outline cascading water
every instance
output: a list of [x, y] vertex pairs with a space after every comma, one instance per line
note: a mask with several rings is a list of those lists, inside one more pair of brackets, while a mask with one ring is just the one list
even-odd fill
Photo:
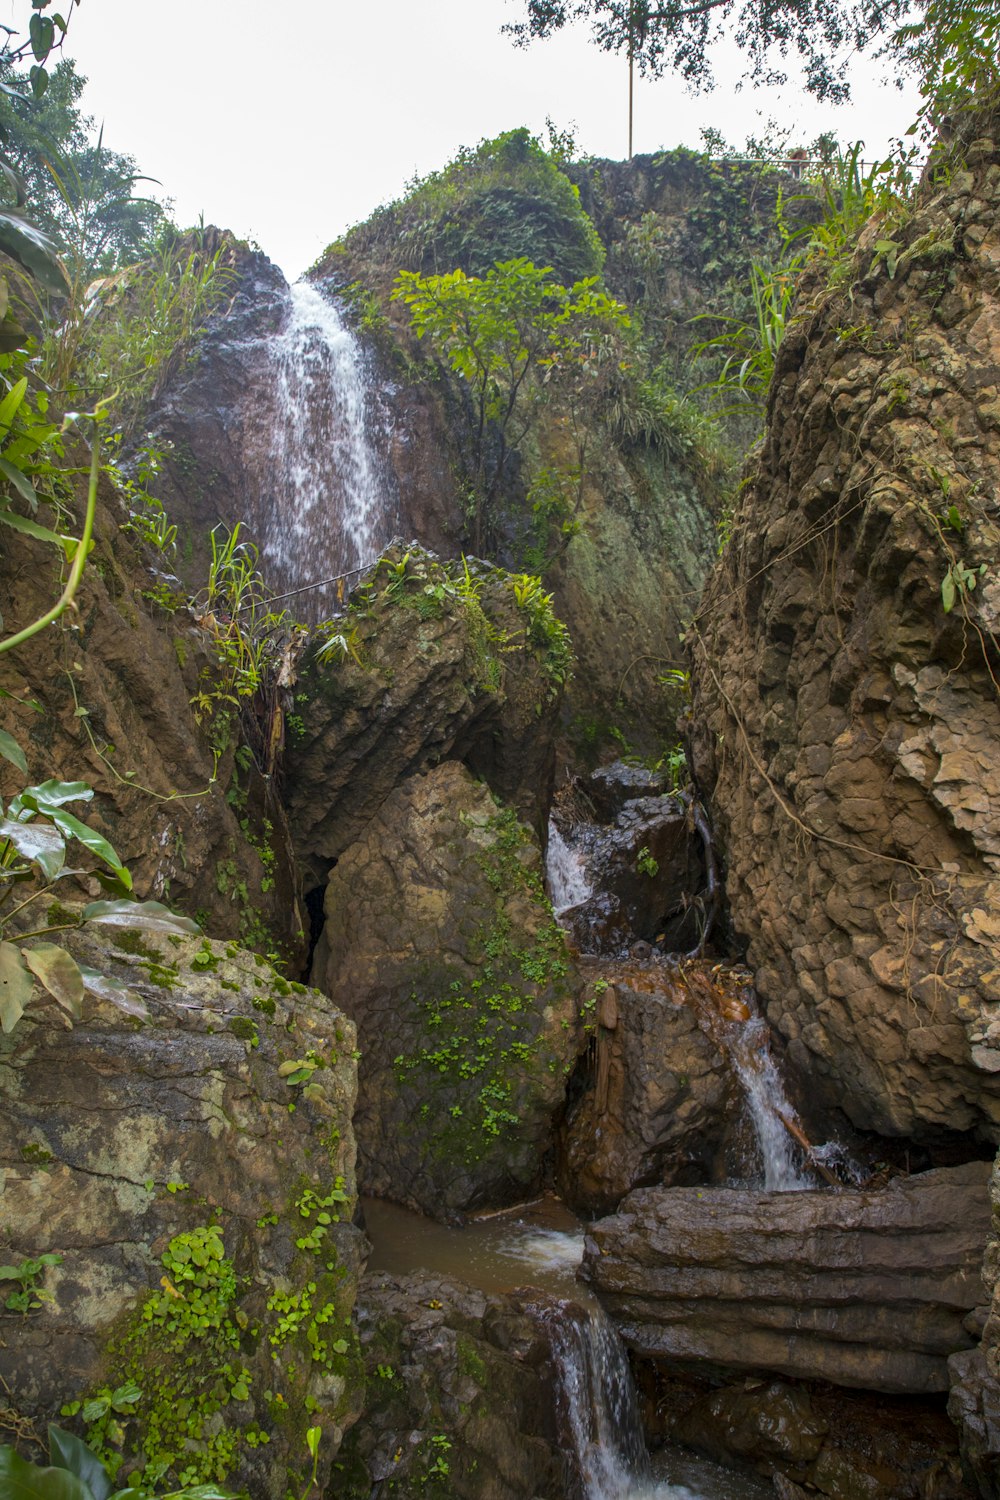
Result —
[[572, 1448], [572, 1461], [583, 1500], [620, 1500], [642, 1494], [648, 1462], [632, 1380], [624, 1348], [600, 1307], [559, 1303], [540, 1309], [539, 1320], [546, 1327], [557, 1377], [557, 1400], [563, 1427]]
[[554, 820], [549, 821], [546, 858], [546, 874], [551, 902], [556, 916], [588, 900], [592, 893], [592, 886], [586, 873], [582, 848], [573, 845], [567, 840]]
[[[366, 352], [334, 303], [310, 282], [299, 282], [290, 289], [289, 315], [283, 331], [269, 346], [270, 389], [249, 401], [245, 417], [245, 445], [254, 458], [248, 470], [247, 514], [274, 591], [297, 589], [371, 564], [394, 534], [398, 502], [395, 479], [387, 459], [388, 419]], [[321, 589], [295, 597], [293, 614], [308, 622], [326, 616], [337, 601], [337, 593]]]
[[728, 1028], [732, 1033], [725, 1045], [729, 1058], [742, 1085], [763, 1165], [764, 1189], [783, 1192], [804, 1190], [815, 1186], [815, 1179], [803, 1173], [799, 1165], [800, 1153], [796, 1150], [786, 1122], [796, 1119], [796, 1113], [786, 1095], [783, 1082], [770, 1049], [766, 1024], [759, 1015], [752, 1015], [748, 1021], [738, 1024], [730, 1023]]

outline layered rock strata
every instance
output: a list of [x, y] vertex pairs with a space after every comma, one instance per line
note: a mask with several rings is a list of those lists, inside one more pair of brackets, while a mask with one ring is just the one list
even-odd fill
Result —
[[766, 1371], [877, 1391], [921, 1393], [948, 1389], [947, 1357], [973, 1344], [963, 1320], [980, 1299], [979, 1266], [989, 1220], [986, 1164], [976, 1163], [893, 1180], [885, 1189], [767, 1193], [733, 1189], [640, 1189], [626, 1198], [617, 1215], [595, 1223], [587, 1237], [583, 1271], [607, 1305], [628, 1345], [640, 1355], [679, 1361], [701, 1361], [733, 1370]]

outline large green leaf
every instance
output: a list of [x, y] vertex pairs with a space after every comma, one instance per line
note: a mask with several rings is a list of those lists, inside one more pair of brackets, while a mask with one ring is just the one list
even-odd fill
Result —
[[0, 839], [8, 839], [22, 857], [37, 865], [47, 880], [55, 879], [64, 865], [66, 852], [64, 840], [61, 833], [47, 824], [32, 822], [25, 823], [4, 818], [0, 823]]
[[46, 542], [61, 548], [70, 562], [75, 554], [78, 543], [76, 538], [57, 533], [28, 518], [24, 517], [5, 506], [0, 506], [0, 522], [21, 533]]
[[69, 289], [68, 279], [54, 243], [45, 233], [15, 212], [9, 210], [0, 210], [0, 248], [20, 264], [48, 290], [64, 296]]
[[21, 377], [10, 389], [0, 402], [0, 436], [5, 436], [11, 425], [26, 395], [28, 383], [27, 377]]
[[76, 962], [67, 951], [58, 945], [50, 943], [39, 943], [21, 950], [27, 966], [57, 1003], [76, 1021], [81, 1018], [84, 993], [84, 981]]
[[135, 927], [167, 933], [201, 935], [201, 928], [189, 918], [177, 914], [161, 903], [154, 901], [141, 902], [128, 900], [99, 901], [88, 904], [81, 914], [82, 920], [104, 925]]
[[53, 807], [44, 808], [46, 814], [66, 836], [75, 838], [105, 862], [115, 873], [121, 882], [131, 889], [131, 877], [111, 844], [101, 835], [63, 808]]
[[25, 966], [19, 950], [12, 943], [0, 942], [0, 1026], [5, 1033], [11, 1032], [23, 1014], [33, 992], [33, 978]]
[[23, 499], [27, 501], [33, 511], [37, 509], [39, 501], [33, 486], [21, 468], [4, 458], [0, 458], [0, 472], [13, 486]]
[[12, 1448], [4, 1446], [0, 1448], [0, 1493], [4, 1500], [96, 1500], [87, 1483], [65, 1469], [54, 1467], [37, 1467], [20, 1458]]
[[63, 1468], [83, 1481], [88, 1487], [95, 1500], [108, 1500], [113, 1488], [112, 1483], [103, 1465], [89, 1447], [78, 1437], [51, 1423], [48, 1428], [49, 1455], [53, 1465]]
[[130, 1016], [142, 1020], [148, 1020], [149, 1012], [143, 1000], [124, 984], [84, 964], [80, 964], [79, 967], [86, 990], [100, 998], [108, 1001]]
[[[81, 782], [63, 782], [50, 779], [43, 783], [25, 788], [21, 795], [20, 800], [29, 799], [23, 802], [25, 806], [33, 805], [35, 811], [61, 806], [72, 801], [93, 799], [93, 790], [88, 784]], [[14, 806], [18, 799], [11, 803], [12, 816], [19, 809]]]
[[0, 729], [0, 755], [15, 765], [20, 772], [26, 775], [28, 770], [26, 758], [19, 744], [7, 731]]

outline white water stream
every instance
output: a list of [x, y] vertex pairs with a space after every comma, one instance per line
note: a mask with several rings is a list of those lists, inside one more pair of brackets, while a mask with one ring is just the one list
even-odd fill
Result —
[[[269, 346], [271, 381], [267, 395], [247, 413], [246, 444], [254, 459], [249, 481], [259, 492], [249, 497], [248, 511], [271, 582], [290, 590], [370, 564], [391, 538], [398, 511], [395, 479], [387, 459], [387, 422], [366, 353], [337, 306], [315, 286], [304, 281], [291, 286], [288, 321]], [[322, 618], [336, 601], [335, 592], [300, 595], [293, 612], [301, 619]]]

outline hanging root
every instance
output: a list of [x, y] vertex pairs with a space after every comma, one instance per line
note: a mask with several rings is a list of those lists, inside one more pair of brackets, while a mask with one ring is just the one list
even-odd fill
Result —
[[707, 882], [705, 896], [699, 899], [704, 914], [698, 944], [684, 956], [688, 958], [700, 958], [704, 956], [706, 946], [717, 919], [719, 902], [719, 886], [712, 831], [705, 808], [699, 799], [691, 797], [688, 806], [695, 828], [701, 838], [705, 857]]

